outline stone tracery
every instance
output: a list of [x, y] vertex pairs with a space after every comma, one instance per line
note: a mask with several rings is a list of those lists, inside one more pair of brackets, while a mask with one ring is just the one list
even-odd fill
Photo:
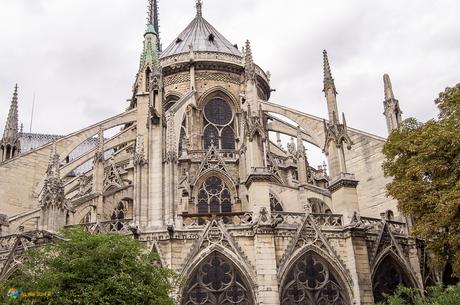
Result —
[[333, 270], [322, 258], [312, 252], [308, 252], [295, 262], [289, 271], [286, 278], [284, 286], [281, 291], [281, 305], [343, 305], [348, 304], [345, 294], [345, 288], [338, 279]]
[[253, 305], [252, 294], [249, 287], [245, 281], [242, 273], [237, 269], [235, 265], [222, 255], [216, 252], [212, 252], [198, 267], [193, 274], [186, 288], [182, 303], [184, 305], [231, 305], [235, 304], [246, 305]]

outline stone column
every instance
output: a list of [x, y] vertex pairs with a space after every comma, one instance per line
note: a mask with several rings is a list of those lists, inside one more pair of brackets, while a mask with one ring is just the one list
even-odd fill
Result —
[[352, 174], [347, 174], [341, 173], [335, 180], [331, 181], [329, 188], [331, 195], [331, 209], [334, 214], [342, 214], [344, 218], [344, 225], [350, 223], [351, 217], [355, 211], [359, 211], [358, 199], [357, 192], [357, 188], [358, 182]]
[[349, 254], [347, 265], [349, 269], [351, 277], [354, 283], [353, 288], [353, 292], [355, 296], [354, 300], [350, 300], [356, 304], [366, 305], [374, 304], [371, 273], [367, 248], [365, 237], [366, 233], [364, 229], [360, 228], [350, 228], [350, 236], [346, 240], [347, 253]]
[[277, 275], [275, 245], [273, 233], [273, 229], [271, 225], [270, 202], [269, 197], [269, 182], [258, 179], [250, 183], [248, 192], [249, 196], [249, 201], [254, 203], [253, 208], [254, 213], [253, 216], [257, 223], [255, 230], [254, 242], [255, 250], [255, 264], [257, 275], [257, 292], [259, 304], [270, 305], [279, 305], [279, 291]]

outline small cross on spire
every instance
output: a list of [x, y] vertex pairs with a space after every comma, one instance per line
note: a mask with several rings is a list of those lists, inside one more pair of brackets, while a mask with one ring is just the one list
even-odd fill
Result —
[[202, 17], [202, 6], [203, 4], [202, 0], [196, 0], [196, 7], [197, 13], [197, 17]]

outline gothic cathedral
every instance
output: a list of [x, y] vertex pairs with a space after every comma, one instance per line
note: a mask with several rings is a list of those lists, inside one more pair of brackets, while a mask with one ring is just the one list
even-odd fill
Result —
[[[196, 3], [196, 16], [168, 47], [162, 50], [159, 35], [156, 0], [151, 0], [149, 21], [144, 37], [142, 54], [128, 109], [124, 112], [66, 136], [56, 136], [26, 133], [18, 126], [18, 87], [15, 88], [0, 148], [0, 281], [11, 275], [21, 260], [25, 245], [47, 243], [62, 227], [79, 225], [91, 232], [118, 232], [133, 236], [145, 244], [146, 251], [158, 252], [162, 264], [183, 276], [184, 282], [177, 289], [178, 305], [215, 305], [219, 304], [268, 305], [338, 305], [371, 304], [382, 299], [382, 293], [390, 293], [401, 283], [407, 286], [423, 288], [430, 276], [426, 267], [423, 247], [410, 235], [411, 221], [398, 212], [396, 200], [386, 197], [386, 179], [382, 170], [384, 138], [349, 127], [343, 114], [339, 115], [336, 89], [327, 52], [323, 51], [325, 105], [328, 110], [328, 119], [323, 119], [271, 102], [270, 75], [255, 63], [249, 40], [242, 49], [231, 43], [204, 18], [200, 0]], [[389, 77], [384, 75], [384, 112], [389, 132], [401, 123], [400, 103], [395, 99]], [[328, 166], [311, 167], [305, 145], [315, 145], [324, 153]], [[109, 136], [107, 131], [115, 128], [118, 132]]]

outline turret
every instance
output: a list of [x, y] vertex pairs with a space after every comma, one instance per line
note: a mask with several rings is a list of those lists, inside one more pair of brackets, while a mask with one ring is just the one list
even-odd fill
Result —
[[328, 159], [331, 180], [329, 186], [332, 198], [331, 207], [334, 213], [344, 214], [345, 223], [351, 219], [351, 211], [359, 211], [358, 203], [357, 188], [358, 182], [347, 167], [347, 159], [346, 150], [350, 150], [353, 144], [348, 132], [345, 116], [346, 115], [342, 114], [342, 123], [340, 123], [336, 98], [337, 93], [328, 59], [327, 52], [323, 50], [324, 78], [324, 91], [327, 103], [329, 118], [328, 122], [324, 121], [325, 142], [323, 150]]
[[390, 78], [388, 74], [384, 74], [383, 78], [384, 82], [384, 93], [385, 99], [383, 103], [384, 105], [384, 115], [386, 119], [388, 133], [391, 133], [392, 130], [398, 128], [402, 122], [402, 118], [401, 116], [402, 112], [399, 106], [399, 100], [395, 99]]
[[343, 119], [341, 124], [338, 115], [338, 109], [336, 97], [337, 93], [328, 58], [327, 51], [323, 50], [323, 56], [324, 86], [323, 91], [325, 95], [327, 103], [329, 120], [328, 122], [324, 121], [324, 128], [326, 137], [323, 152], [327, 155], [328, 159], [331, 179], [334, 179], [338, 177], [343, 173], [347, 173], [345, 152], [344, 145], [347, 149], [351, 149], [352, 142], [347, 131], [347, 127], [344, 114], [342, 114]]
[[42, 229], [55, 232], [62, 228], [67, 224], [70, 212], [65, 198], [63, 181], [60, 176], [60, 156], [57, 151], [56, 144], [54, 141], [44, 184], [39, 199], [42, 215], [41, 214]]
[[2, 139], [0, 141], [0, 163], [14, 157], [20, 152], [19, 132], [18, 127], [18, 86], [16, 83], [13, 95], [5, 127]]

